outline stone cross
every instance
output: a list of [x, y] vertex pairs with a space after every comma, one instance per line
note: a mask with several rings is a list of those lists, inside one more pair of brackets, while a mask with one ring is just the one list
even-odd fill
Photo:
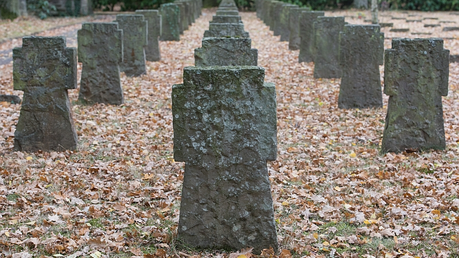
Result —
[[65, 37], [24, 37], [22, 48], [13, 48], [13, 73], [14, 89], [24, 91], [23, 100], [19, 118], [16, 128], [14, 142], [14, 150], [31, 152], [42, 151], [52, 151], [75, 150], [77, 146], [77, 136], [74, 127], [71, 109], [67, 89], [77, 89], [77, 60], [75, 48], [66, 48]]
[[277, 148], [276, 131], [276, 96], [274, 84], [264, 82], [264, 68], [252, 66], [214, 67], [188, 67], [184, 69], [183, 84], [172, 86], [172, 103], [174, 138], [174, 160], [185, 163], [185, 173], [182, 193], [178, 233], [178, 239], [187, 246], [203, 248], [224, 248], [240, 249], [253, 246], [255, 253], [260, 253], [263, 248], [278, 248], [269, 178], [266, 161], [276, 159]]
[[315, 52], [314, 61], [314, 78], [340, 78], [343, 73], [339, 64], [339, 33], [344, 29], [345, 21], [344, 17], [329, 17], [319, 16], [313, 25], [314, 48]]
[[119, 28], [123, 30], [123, 61], [120, 66], [121, 71], [125, 72], [126, 76], [133, 77], [139, 76], [146, 73], [146, 65], [145, 48], [148, 43], [147, 39], [148, 35], [148, 23], [141, 14], [117, 14], [115, 22], [119, 23]]
[[314, 61], [314, 48], [313, 25], [315, 20], [319, 17], [324, 15], [324, 11], [302, 11], [300, 15], [300, 29], [299, 27], [300, 41], [299, 62], [310, 62]]
[[120, 79], [120, 72], [119, 65], [123, 60], [123, 31], [118, 28], [118, 23], [83, 23], [82, 29], [78, 31], [78, 61], [83, 63], [80, 86], [79, 100], [85, 103], [102, 103], [115, 105], [119, 105], [123, 103], [123, 92]]
[[136, 13], [141, 14], [145, 17], [145, 19], [148, 23], [148, 32], [147, 47], [145, 48], [146, 60], [149, 61], [158, 61], [161, 59], [159, 43], [159, 37], [161, 34], [162, 27], [161, 25], [162, 19], [160, 14], [158, 10], [136, 10]]
[[445, 148], [445, 136], [442, 103], [442, 96], [447, 96], [448, 92], [449, 66], [449, 50], [443, 49], [443, 40], [439, 38], [432, 38], [428, 39], [392, 39], [392, 48], [385, 51], [384, 69], [385, 73], [384, 84], [384, 93], [389, 95], [389, 99], [381, 150], [383, 152], [401, 152], [407, 150], [420, 150], [437, 149], [441, 150]]
[[232, 38], [220, 37], [218, 38], [212, 37], [202, 39], [202, 47], [195, 50], [195, 66], [257, 66], [258, 50], [256, 49], [251, 49], [251, 38]]
[[180, 41], [180, 8], [176, 4], [170, 3], [165, 4], [161, 4], [160, 11], [162, 18], [162, 31], [161, 35], [160, 40], [165, 41]]
[[382, 108], [382, 94], [379, 65], [383, 65], [384, 45], [384, 34], [380, 32], [380, 25], [345, 25], [343, 30], [340, 34], [340, 50], [340, 62], [343, 73], [342, 76], [338, 101], [338, 107], [347, 109], [350, 108]]

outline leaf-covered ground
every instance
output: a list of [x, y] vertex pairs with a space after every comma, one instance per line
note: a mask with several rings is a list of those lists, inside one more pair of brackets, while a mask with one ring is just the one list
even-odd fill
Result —
[[[313, 79], [313, 63], [297, 63], [298, 51], [289, 51], [287, 42], [282, 42], [252, 13], [241, 13], [246, 29], [251, 35], [253, 47], [259, 50], [259, 65], [266, 69], [266, 81], [276, 83], [278, 106], [278, 160], [269, 164], [279, 244], [282, 250], [280, 257], [458, 257], [459, 249], [459, 137], [458, 64], [450, 64], [449, 95], [443, 98], [447, 149], [442, 151], [380, 155], [379, 151], [386, 109], [340, 110], [337, 106], [340, 79]], [[206, 11], [183, 36], [181, 42], [160, 42], [162, 61], [148, 63], [148, 74], [137, 78], [122, 77], [126, 103], [120, 106], [99, 105], [87, 106], [76, 103], [78, 90], [71, 90], [75, 124], [79, 139], [78, 152], [29, 153], [13, 151], [13, 137], [21, 106], [0, 102], [0, 256], [27, 257], [163, 257], [251, 257], [249, 250], [233, 253], [222, 250], [175, 249], [175, 245], [184, 163], [174, 163], [172, 149], [172, 123], [170, 95], [172, 84], [181, 83], [183, 67], [194, 65], [193, 50], [201, 46], [201, 40], [215, 9]], [[23, 94], [12, 90], [12, 65], [0, 65], [0, 94]], [[432, 37], [449, 37], [444, 46], [455, 48], [458, 34], [445, 35], [437, 28], [433, 28]], [[414, 13], [420, 16], [436, 16], [456, 21], [457, 16], [440, 13]], [[385, 27], [386, 37], [406, 36], [415, 37], [409, 33], [389, 33]], [[328, 14], [362, 16], [357, 11]], [[363, 23], [363, 19], [346, 17], [350, 23]], [[267, 249], [262, 257], [273, 257]], [[405, 23], [414, 30], [420, 25]], [[386, 47], [390, 47], [390, 39], [386, 39]], [[408, 16], [412, 13], [393, 13]]]

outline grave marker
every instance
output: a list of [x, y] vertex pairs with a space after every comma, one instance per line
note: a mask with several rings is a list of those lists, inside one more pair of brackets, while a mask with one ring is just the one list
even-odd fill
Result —
[[170, 3], [165, 4], [161, 4], [160, 11], [162, 19], [162, 29], [161, 33], [160, 40], [165, 41], [180, 41], [180, 8], [176, 4]]
[[120, 78], [120, 70], [119, 65], [123, 60], [123, 31], [118, 29], [118, 23], [83, 23], [82, 29], [78, 31], [78, 61], [82, 63], [82, 70], [79, 96], [79, 100], [85, 103], [103, 103], [115, 105], [121, 105], [124, 101]]
[[123, 61], [120, 65], [120, 71], [125, 72], [126, 76], [132, 77], [139, 76], [146, 73], [146, 60], [144, 47], [146, 47], [148, 43], [147, 38], [148, 24], [143, 15], [139, 14], [117, 14], [115, 22], [119, 23], [119, 29], [123, 30]]
[[292, 50], [298, 50], [300, 47], [301, 40], [300, 35], [300, 18], [301, 12], [309, 10], [310, 9], [297, 7], [292, 7], [291, 9], [290, 7], [289, 24], [289, 49]]
[[384, 93], [389, 95], [388, 107], [381, 149], [382, 152], [401, 152], [407, 150], [420, 150], [437, 149], [441, 150], [445, 148], [445, 136], [442, 103], [442, 96], [447, 96], [448, 92], [449, 60], [449, 50], [443, 49], [443, 40], [438, 38], [428, 39], [392, 39], [392, 49], [385, 50], [385, 81]]
[[314, 49], [313, 24], [316, 19], [321, 16], [325, 16], [323, 11], [302, 11], [300, 15], [300, 43], [299, 62], [310, 62], [314, 61]]
[[232, 67], [214, 67], [188, 67], [184, 69], [183, 84], [173, 86], [172, 99], [174, 138], [174, 160], [185, 163], [185, 173], [182, 194], [177, 239], [187, 246], [203, 248], [224, 248], [240, 249], [252, 246], [257, 254], [263, 249], [272, 247], [278, 249], [271, 192], [266, 161], [276, 159], [277, 148], [276, 109], [276, 96], [274, 84], [264, 83], [264, 68], [252, 66]]
[[145, 18], [148, 23], [148, 29], [147, 46], [145, 50], [146, 61], [158, 61], [161, 59], [159, 41], [159, 36], [161, 35], [162, 25], [162, 19], [160, 14], [158, 10], [136, 10], [136, 13], [142, 14]]
[[338, 107], [346, 109], [353, 108], [378, 108], [382, 107], [382, 94], [379, 65], [383, 65], [384, 43], [384, 34], [380, 32], [380, 25], [345, 25], [343, 30], [340, 34], [340, 50], [340, 63], [342, 68], [343, 74], [341, 81], [338, 103]]
[[13, 48], [13, 73], [14, 89], [24, 91], [23, 101], [19, 118], [14, 135], [14, 150], [31, 152], [40, 151], [52, 151], [75, 150], [77, 146], [77, 137], [74, 127], [67, 89], [77, 89], [77, 61], [75, 48], [66, 48], [65, 37], [24, 37], [22, 47]]
[[344, 17], [329, 17], [319, 16], [313, 25], [313, 31], [315, 55], [314, 58], [314, 78], [340, 78], [343, 73], [339, 64], [339, 33], [344, 29], [345, 21]]

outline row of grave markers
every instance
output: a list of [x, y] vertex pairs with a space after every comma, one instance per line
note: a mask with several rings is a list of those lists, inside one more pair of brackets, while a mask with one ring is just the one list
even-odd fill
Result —
[[[120, 71], [124, 71], [127, 76], [138, 76], [146, 73], [146, 60], [153, 61], [161, 60], [158, 39], [162, 35], [171, 35], [178, 31], [173, 40], [179, 40], [180, 28], [185, 28], [181, 20], [189, 24], [199, 17], [202, 4], [202, 0], [182, 0], [176, 3], [165, 4], [160, 7], [160, 11], [154, 10], [140, 10], [133, 14], [119, 14], [113, 23], [84, 23], [78, 33], [78, 48], [66, 48], [65, 37], [24, 37], [22, 47], [13, 49], [13, 75], [14, 89], [24, 91], [23, 99], [19, 118], [14, 136], [14, 151], [52, 151], [73, 150], [77, 149], [77, 135], [74, 127], [71, 108], [67, 90], [77, 88], [77, 59], [83, 63], [79, 96], [79, 101], [90, 104], [99, 103], [118, 105], [123, 103], [123, 92], [120, 80]], [[170, 9], [177, 15], [169, 16]], [[183, 6], [183, 13], [179, 8]], [[166, 36], [163, 40], [170, 40]]]
[[259, 253], [264, 249], [271, 248], [278, 249], [277, 237], [274, 219], [274, 213], [266, 160], [275, 160], [277, 153], [277, 123], [275, 86], [271, 83], [264, 83], [264, 69], [257, 66], [257, 49], [251, 49], [251, 40], [244, 27], [233, 0], [223, 0], [202, 39], [202, 47], [195, 50], [195, 67], [185, 67], [183, 75], [183, 84], [173, 86], [172, 95], [172, 103], [174, 138], [174, 161], [185, 162], [185, 171], [182, 192], [178, 233], [178, 240], [185, 246], [203, 248], [222, 248], [241, 249], [249, 246], [254, 248], [254, 252]]
[[281, 41], [289, 41], [289, 50], [299, 50], [299, 62], [314, 62], [314, 78], [341, 78], [338, 107], [346, 109], [351, 108], [379, 108], [383, 106], [379, 66], [384, 64], [384, 93], [390, 96], [381, 148], [381, 152], [399, 152], [411, 150], [445, 149], [445, 136], [441, 95], [445, 97], [448, 93], [449, 59], [449, 50], [443, 49], [443, 40], [439, 38], [421, 39], [393, 39], [391, 49], [387, 49], [384, 54], [384, 34], [380, 32], [380, 25], [352, 25], [346, 23], [344, 17], [326, 17], [323, 11], [314, 11], [294, 5], [272, 0], [256, 0], [257, 16], [269, 26], [275, 36], [280, 36]]

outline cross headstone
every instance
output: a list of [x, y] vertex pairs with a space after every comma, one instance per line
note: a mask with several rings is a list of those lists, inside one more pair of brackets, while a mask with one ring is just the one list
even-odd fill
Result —
[[158, 10], [136, 10], [136, 13], [141, 14], [145, 17], [145, 19], [148, 23], [148, 33], [147, 46], [145, 49], [146, 61], [158, 61], [161, 59], [159, 41], [159, 37], [161, 34], [162, 25], [161, 27], [162, 18]]
[[252, 66], [220, 67], [211, 67], [188, 67], [184, 69], [183, 84], [173, 86], [172, 98], [174, 140], [174, 160], [185, 163], [185, 173], [181, 201], [180, 214], [177, 239], [187, 246], [203, 248], [223, 248], [240, 249], [253, 246], [255, 253], [260, 253], [263, 248], [278, 248], [269, 178], [266, 161], [276, 159], [277, 148], [276, 131], [276, 96], [274, 84], [264, 83], [264, 68]]
[[180, 8], [176, 4], [170, 3], [165, 4], [161, 4], [160, 11], [162, 19], [162, 32], [159, 40], [166, 41], [180, 41]]
[[148, 35], [148, 24], [143, 15], [139, 14], [117, 14], [115, 22], [119, 23], [119, 29], [123, 29], [123, 61], [120, 66], [120, 70], [130, 77], [139, 76], [146, 73], [146, 65], [145, 48], [148, 43], [147, 39]]
[[343, 30], [340, 34], [340, 50], [340, 63], [343, 71], [340, 88], [338, 103], [338, 108], [378, 108], [382, 107], [382, 94], [379, 65], [383, 65], [384, 43], [384, 34], [380, 32], [380, 25], [345, 25]]
[[67, 89], [77, 89], [77, 61], [75, 48], [66, 48], [65, 37], [24, 37], [22, 47], [13, 49], [13, 73], [14, 89], [24, 91], [23, 100], [19, 118], [14, 135], [14, 150], [31, 152], [40, 151], [51, 151], [74, 150], [77, 146], [77, 137], [74, 127]]
[[443, 49], [443, 39], [437, 38], [428, 39], [392, 39], [392, 48], [385, 51], [384, 69], [385, 73], [384, 84], [384, 93], [389, 96], [388, 106], [381, 149], [382, 152], [401, 152], [407, 150], [445, 149], [445, 136], [442, 103], [442, 96], [447, 96], [448, 92], [449, 64], [449, 50]]
[[251, 38], [231, 38], [221, 37], [219, 38], [211, 37], [202, 39], [202, 47], [195, 50], [195, 66], [257, 66], [257, 61], [258, 53], [257, 49], [251, 49]]
[[310, 62], [314, 61], [314, 49], [313, 24], [316, 19], [321, 16], [325, 16], [323, 11], [302, 11], [300, 15], [300, 30], [299, 28], [300, 40], [299, 62]]
[[78, 61], [83, 63], [80, 86], [79, 100], [86, 103], [103, 103], [115, 105], [119, 105], [123, 103], [123, 91], [121, 86], [119, 65], [123, 60], [123, 31], [118, 28], [118, 23], [84, 23], [81, 30], [78, 31]]
[[314, 61], [314, 78], [340, 78], [342, 73], [339, 63], [339, 33], [344, 29], [345, 21], [345, 17], [329, 17], [319, 16], [313, 25], [314, 48], [315, 52]]

